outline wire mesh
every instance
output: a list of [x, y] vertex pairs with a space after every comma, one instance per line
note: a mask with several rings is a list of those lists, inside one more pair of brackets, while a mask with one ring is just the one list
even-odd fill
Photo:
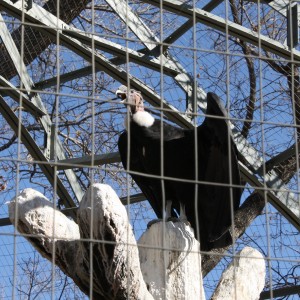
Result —
[[[238, 251], [248, 245], [259, 250], [265, 258], [267, 272], [264, 291], [271, 291], [271, 299], [298, 299], [300, 291], [292, 294], [287, 291], [277, 298], [276, 289], [299, 286], [299, 179], [298, 175], [299, 103], [299, 46], [289, 50], [286, 44], [287, 28], [286, 7], [298, 1], [272, 1], [268, 4], [262, 1], [112, 1], [96, 0], [92, 1], [33, 1], [33, 8], [21, 8], [27, 1], [0, 0], [3, 21], [0, 26], [7, 28], [12, 37], [0, 36], [0, 94], [19, 120], [15, 132], [11, 122], [0, 112], [0, 165], [0, 233], [1, 299], [85, 299], [92, 296], [94, 287], [90, 276], [90, 289], [84, 293], [55, 264], [56, 256], [47, 261], [9, 222], [7, 204], [23, 189], [32, 188], [41, 192], [51, 201], [53, 208], [70, 209], [66, 201], [57, 195], [60, 191], [60, 181], [78, 207], [77, 193], [62, 166], [69, 166], [76, 176], [76, 184], [85, 192], [93, 182], [109, 184], [124, 201], [136, 240], [146, 230], [148, 222], [157, 218], [147, 199], [130, 205], [131, 196], [142, 192], [117, 159], [97, 164], [95, 156], [105, 154], [118, 154], [117, 144], [128, 114], [127, 109], [115, 100], [115, 92], [121, 84], [140, 87], [145, 103], [155, 117], [175, 126], [192, 126], [192, 122], [201, 125], [206, 114], [199, 109], [194, 112], [194, 122], [187, 114], [187, 106], [201, 98], [193, 89], [214, 92], [220, 97], [228, 112], [239, 155], [239, 160], [248, 177], [243, 173], [242, 205], [255, 190], [260, 191], [268, 202], [264, 209], [227, 251], [220, 262], [204, 279], [204, 287], [207, 299], [213, 294], [221, 275]], [[26, 110], [26, 99], [33, 102], [38, 94], [51, 121], [52, 136], [39, 118]], [[22, 123], [35, 142], [35, 148], [45, 154], [45, 160], [41, 161], [25, 146]], [[89, 157], [89, 163], [69, 161], [63, 165], [63, 158], [57, 158], [57, 139], [62, 145], [65, 159]], [[54, 169], [54, 187], [45, 175], [44, 165]], [[6, 41], [11, 38], [20, 56], [20, 61], [14, 57], [14, 47], [7, 47]], [[33, 80], [30, 90], [26, 88], [24, 72]], [[267, 192], [286, 202], [282, 205], [267, 196]], [[282, 158], [281, 154], [294, 145], [292, 151]], [[206, 14], [199, 10], [206, 7], [212, 15]], [[21, 75], [22, 61], [27, 67]], [[89, 264], [93, 268], [92, 251]], [[254, 177], [260, 183], [254, 187]], [[160, 99], [166, 100], [167, 105], [163, 105]], [[285, 9], [276, 9], [276, 4]]]

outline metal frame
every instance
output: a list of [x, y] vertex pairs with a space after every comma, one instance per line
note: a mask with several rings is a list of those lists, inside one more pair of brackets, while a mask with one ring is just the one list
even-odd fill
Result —
[[[176, 0], [142, 0], [145, 2], [165, 9], [187, 18], [187, 21], [162, 42], [163, 54], [160, 55], [161, 45], [159, 40], [131, 9], [126, 0], [105, 0], [119, 17], [126, 23], [146, 48], [138, 52], [121, 46], [104, 39], [73, 28], [63, 22], [42, 8], [29, 1], [29, 6], [23, 10], [21, 1], [0, 0], [0, 8], [9, 14], [20, 19], [24, 16], [26, 22], [32, 23], [36, 30], [40, 30], [45, 33], [55, 41], [58, 33], [62, 44], [89, 62], [94, 57], [96, 71], [103, 71], [123, 84], [127, 84], [127, 79], [130, 78], [130, 83], [133, 88], [140, 90], [152, 105], [167, 108], [166, 116], [180, 126], [188, 128], [194, 127], [188, 115], [194, 111], [193, 104], [196, 93], [197, 104], [205, 113], [206, 105], [206, 93], [200, 87], [194, 93], [194, 80], [178, 62], [170, 54], [166, 55], [171, 44], [194, 25], [194, 22], [199, 22], [220, 31], [239, 38], [254, 45], [259, 45], [264, 49], [285, 59], [300, 61], [300, 52], [295, 50], [291, 52], [288, 47], [239, 25], [209, 13], [213, 9], [220, 4], [222, 0], [211, 1], [201, 9], [194, 9]], [[289, 148], [267, 162], [266, 167], [267, 174], [263, 174], [264, 161], [257, 152], [237, 130], [233, 128], [234, 138], [241, 156], [246, 165], [240, 162], [240, 166], [243, 177], [247, 182], [261, 193], [264, 193], [266, 185], [268, 189], [268, 200], [300, 231], [300, 215], [298, 199], [286, 189], [283, 183], [274, 169], [278, 163], [294, 155], [296, 144]], [[52, 148], [51, 141], [51, 121], [37, 91], [57, 84], [57, 78], [49, 79], [39, 83], [34, 86], [13, 40], [0, 14], [0, 35], [8, 51], [21, 79], [24, 89], [18, 89], [0, 75], [0, 94], [4, 96], [8, 96], [19, 103], [21, 98], [22, 108], [41, 120], [48, 142], [48, 149]], [[186, 93], [189, 105], [187, 114], [182, 114], [148, 87], [136, 78], [128, 74], [117, 66], [126, 62], [126, 56], [134, 63], [159, 72], [163, 70], [164, 74], [173, 77], [175, 81]], [[75, 174], [71, 168], [84, 167], [119, 162], [120, 158], [118, 153], [111, 153], [93, 156], [93, 162], [89, 156], [73, 159], [65, 159], [64, 150], [60, 141], [56, 138], [57, 160], [55, 164], [57, 171], [63, 169], [79, 202], [83, 194]], [[50, 154], [43, 154], [29, 133], [3, 98], [0, 96], [0, 108], [2, 114], [16, 133], [21, 125], [21, 139], [52, 185], [55, 177], [53, 163], [46, 157]], [[76, 207], [75, 203], [61, 181], [56, 177], [58, 196], [63, 200], [66, 207]], [[91, 74], [92, 68], [87, 67], [60, 76], [60, 83]], [[286, 8], [289, 0], [278, 0], [274, 1], [263, 1], [280, 13], [286, 16]], [[109, 60], [104, 56], [94, 52], [89, 46], [93, 43], [99, 50], [119, 56]], [[299, 292], [299, 287], [278, 290], [281, 296], [290, 293]], [[145, 199], [143, 194], [130, 196], [134, 203]], [[0, 219], [0, 226], [9, 225], [8, 218]], [[74, 218], [76, 213], [74, 209], [69, 209], [65, 211]], [[267, 299], [269, 292], [265, 292], [261, 299]], [[128, 204], [125, 198], [122, 203]]]
[[[161, 66], [157, 63], [161, 58], [150, 59], [145, 55], [124, 48], [118, 45], [97, 37], [72, 28], [39, 6], [33, 3], [32, 8], [26, 12], [22, 11], [22, 4], [20, 0], [14, 4], [8, 0], [0, 0], [1, 7], [8, 13], [20, 19], [24, 13], [25, 21], [32, 23], [36, 30], [40, 30], [56, 40], [57, 31], [60, 32], [60, 40], [62, 44], [88, 61], [94, 56], [96, 71], [103, 71], [123, 84], [127, 83], [128, 74], [112, 63], [102, 55], [93, 52], [89, 46], [92, 42], [92, 38], [99, 49], [112, 53], [116, 53], [124, 56], [125, 51], [129, 51], [130, 57], [137, 63], [156, 69]], [[284, 58], [291, 57], [291, 53], [289, 49], [274, 40], [261, 36], [242, 27], [200, 9], [195, 9], [196, 22], [201, 22], [214, 28], [223, 31], [227, 25], [228, 32], [256, 45], [261, 41], [261, 45], [275, 54], [280, 55]], [[298, 201], [292, 193], [288, 193], [278, 175], [274, 170], [270, 170], [262, 179], [270, 190], [268, 192], [269, 200], [280, 212], [284, 214], [293, 225], [300, 229]], [[241, 169], [244, 179], [254, 187], [263, 192], [265, 186], [257, 177], [260, 173], [263, 163], [256, 150], [248, 144], [238, 131], [233, 128], [234, 136], [239, 152], [247, 162], [247, 166], [241, 164]], [[133, 32], [137, 35], [147, 48], [149, 52], [154, 49], [158, 41], [151, 31], [131, 10], [125, 1], [119, 1], [117, 6], [115, 0], [106, 0], [112, 8], [116, 8], [120, 18], [126, 21], [126, 13], [129, 13], [130, 19], [135, 21], [129, 24]], [[174, 108], [156, 94], [148, 87], [136, 78], [129, 76], [132, 87], [140, 90], [153, 106], [160, 106], [163, 102], [163, 107], [167, 109], [165, 115], [180, 126], [192, 128], [193, 124], [185, 114], [181, 114]], [[191, 79], [185, 72], [181, 65], [172, 58], [163, 56], [163, 60], [166, 71], [171, 70], [169, 75], [180, 74], [175, 76], [175, 80], [179, 77], [185, 79], [177, 81], [187, 94], [191, 94], [189, 90], [192, 86]], [[163, 0], [164, 8], [189, 18], [193, 17], [191, 8], [182, 5], [177, 1]], [[199, 107], [205, 112], [206, 105], [204, 98], [205, 93], [202, 89], [198, 89]], [[89, 160], [85, 158], [74, 160], [74, 167], [85, 165], [91, 165]], [[73, 162], [60, 157], [59, 168], [64, 169], [63, 164], [69, 165]], [[294, 58], [300, 60], [300, 52], [293, 51]], [[114, 162], [118, 159], [116, 154], [108, 155]], [[151, 1], [151, 4], [159, 5], [159, 1]], [[105, 155], [97, 159], [97, 163], [104, 159]], [[34, 86], [26, 84], [29, 91]]]
[[[27, 94], [31, 99], [34, 106], [30, 108], [38, 107], [37, 112], [43, 111], [43, 115], [40, 119], [42, 125], [47, 136], [47, 145], [48, 153], [46, 153], [46, 157], [49, 157], [50, 153], [50, 149], [51, 141], [50, 142], [52, 124], [51, 120], [41, 99], [38, 94], [32, 94], [33, 86], [34, 86], [32, 81], [27, 71], [26, 67], [12, 38], [1, 15], [0, 16], [0, 35], [6, 48], [9, 53], [11, 58], [18, 73], [23, 86]], [[67, 170], [65, 173], [68, 180], [77, 200], [80, 201], [83, 196], [83, 192], [75, 174], [72, 170]], [[64, 159], [65, 157], [64, 150], [60, 140], [56, 138], [55, 142], [57, 155], [58, 159]], [[70, 195], [68, 198], [63, 190], [57, 192], [66, 195], [61, 199], [68, 204], [72, 203], [74, 205], [73, 199], [70, 203]], [[37, 145], [35, 145], [36, 151], [39, 149]], [[58, 185], [58, 189], [63, 188], [62, 186]], [[36, 143], [33, 141], [34, 145]], [[50, 181], [51, 185], [53, 183]]]

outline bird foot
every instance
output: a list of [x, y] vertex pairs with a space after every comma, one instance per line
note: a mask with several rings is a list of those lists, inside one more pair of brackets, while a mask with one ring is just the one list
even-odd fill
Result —
[[148, 222], [147, 227], [148, 230], [153, 224], [158, 223], [163, 221], [163, 219], [153, 219], [155, 220], [150, 220], [152, 221]]
[[174, 217], [170, 217], [165, 221], [169, 222], [170, 221], [175, 223], [176, 222], [181, 222], [187, 225], [187, 226], [191, 226], [190, 222], [185, 218], [183, 218], [179, 217], [179, 218]]
[[187, 226], [191, 226], [190, 222], [186, 219], [182, 219], [179, 217], [180, 218], [173, 217], [169, 217], [165, 219], [155, 219], [150, 221], [147, 225], [147, 229], [149, 229], [152, 225], [156, 223], [165, 221], [166, 222], [171, 222], [175, 223], [177, 222], [181, 222], [187, 225]]

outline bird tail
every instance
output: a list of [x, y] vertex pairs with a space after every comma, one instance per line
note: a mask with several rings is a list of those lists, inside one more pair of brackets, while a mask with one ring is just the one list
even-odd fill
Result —
[[228, 229], [224, 232], [218, 237], [214, 239], [210, 240], [210, 243], [211, 249], [223, 248], [229, 246], [233, 244], [233, 237], [231, 233], [230, 229]]

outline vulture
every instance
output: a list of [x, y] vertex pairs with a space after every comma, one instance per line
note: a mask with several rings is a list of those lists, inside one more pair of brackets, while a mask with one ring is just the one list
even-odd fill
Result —
[[[116, 92], [117, 97], [122, 99], [123, 103], [129, 107], [130, 117], [129, 121], [125, 120], [126, 129], [120, 136], [118, 142], [119, 152], [124, 169], [128, 171], [151, 205], [158, 218], [162, 218], [166, 211], [166, 218], [177, 218], [182, 221], [187, 221], [194, 230], [196, 238], [200, 241], [201, 250], [206, 251], [227, 246], [233, 243], [230, 231], [233, 213], [240, 207], [241, 185], [236, 146], [233, 141], [231, 132], [227, 117], [227, 113], [217, 95], [213, 93], [207, 93], [207, 115], [202, 124], [194, 129], [182, 129], [154, 118], [144, 107], [143, 98], [140, 92], [121, 86]], [[162, 207], [164, 202], [167, 207]]]

